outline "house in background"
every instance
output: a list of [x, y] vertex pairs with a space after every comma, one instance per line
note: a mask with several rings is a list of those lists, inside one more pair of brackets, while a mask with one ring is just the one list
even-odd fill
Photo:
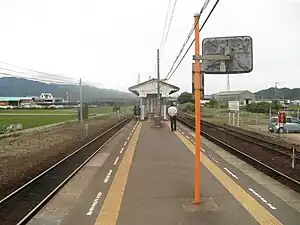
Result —
[[229, 101], [239, 101], [240, 103], [240, 105], [245, 105], [255, 102], [255, 94], [247, 90], [239, 90], [237, 91], [224, 91], [214, 94], [213, 93], [213, 98], [217, 100], [219, 103], [224, 104], [228, 104]]

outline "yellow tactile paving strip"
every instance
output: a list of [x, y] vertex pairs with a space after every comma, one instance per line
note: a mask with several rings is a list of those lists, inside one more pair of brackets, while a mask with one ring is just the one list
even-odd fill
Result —
[[[201, 152], [201, 162], [219, 181], [234, 197], [237, 201], [241, 203], [246, 210], [255, 218], [258, 223], [265, 225], [281, 225], [283, 224], [262, 206], [251, 196], [236, 183], [228, 176], [203, 154]], [[175, 132], [178, 137], [193, 154], [195, 154], [195, 145], [185, 137], [181, 134], [179, 132]]]
[[143, 123], [139, 123], [129, 143], [126, 151], [122, 161], [115, 176], [106, 198], [99, 214], [96, 220], [95, 225], [116, 225], [122, 200], [130, 168], [138, 139], [141, 129]]

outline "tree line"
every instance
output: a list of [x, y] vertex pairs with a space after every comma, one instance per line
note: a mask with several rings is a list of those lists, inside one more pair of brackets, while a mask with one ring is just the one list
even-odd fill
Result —
[[[277, 112], [278, 110], [282, 109], [282, 105], [277, 101], [276, 100], [271, 103], [267, 102], [251, 103], [246, 105], [240, 108], [243, 109], [249, 112], [256, 113], [269, 113], [270, 109]], [[182, 105], [181, 110], [188, 112], [194, 112], [194, 100], [192, 94], [192, 93], [187, 92], [183, 92], [178, 98], [177, 102], [181, 105]], [[229, 106], [225, 105], [220, 105], [218, 101], [216, 99], [212, 99], [204, 105], [207, 107], [212, 108], [226, 108]]]

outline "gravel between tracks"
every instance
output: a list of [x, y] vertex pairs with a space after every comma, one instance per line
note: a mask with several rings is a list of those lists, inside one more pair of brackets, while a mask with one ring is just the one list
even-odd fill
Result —
[[[11, 191], [17, 188], [20, 184], [24, 183], [47, 168], [60, 160], [87, 142], [95, 137], [114, 124], [119, 120], [116, 116], [110, 115], [88, 120], [89, 128], [87, 137], [85, 133], [85, 126], [78, 123], [73, 123], [65, 124], [47, 129], [30, 133], [15, 137], [11, 137], [0, 139], [0, 199]], [[121, 115], [121, 119], [125, 117], [125, 115]]]
[[291, 177], [299, 181], [300, 179], [300, 163], [298, 162], [295, 163], [295, 167], [294, 170], [291, 166], [291, 158], [287, 156], [266, 149], [260, 146], [253, 144], [255, 143], [248, 142], [237, 137], [235, 137], [220, 130], [211, 128], [206, 126], [204, 126], [202, 131], [206, 132], [214, 137], [239, 150], [266, 164]]

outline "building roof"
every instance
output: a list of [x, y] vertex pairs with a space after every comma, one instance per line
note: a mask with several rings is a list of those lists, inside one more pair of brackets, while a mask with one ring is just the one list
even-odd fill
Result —
[[213, 95], [221, 96], [234, 95], [239, 95], [243, 93], [249, 91], [247, 90], [237, 90], [235, 91], [225, 91], [219, 92]]
[[[134, 94], [139, 95], [134, 89], [144, 85], [148, 83], [155, 82], [157, 82], [157, 79], [155, 78], [151, 78], [153, 79], [150, 79], [144, 82], [137, 84], [133, 86], [129, 87], [129, 91], [133, 92]], [[176, 86], [170, 84], [163, 81], [160, 81], [161, 84], [168, 86], [173, 89], [175, 90], [171, 90], [169, 94], [170, 95], [180, 90], [180, 88]]]
[[211, 95], [204, 95], [204, 100], [209, 100], [213, 98], [213, 96]]
[[0, 97], [0, 101], [13, 101], [28, 100], [32, 100], [32, 97]]

